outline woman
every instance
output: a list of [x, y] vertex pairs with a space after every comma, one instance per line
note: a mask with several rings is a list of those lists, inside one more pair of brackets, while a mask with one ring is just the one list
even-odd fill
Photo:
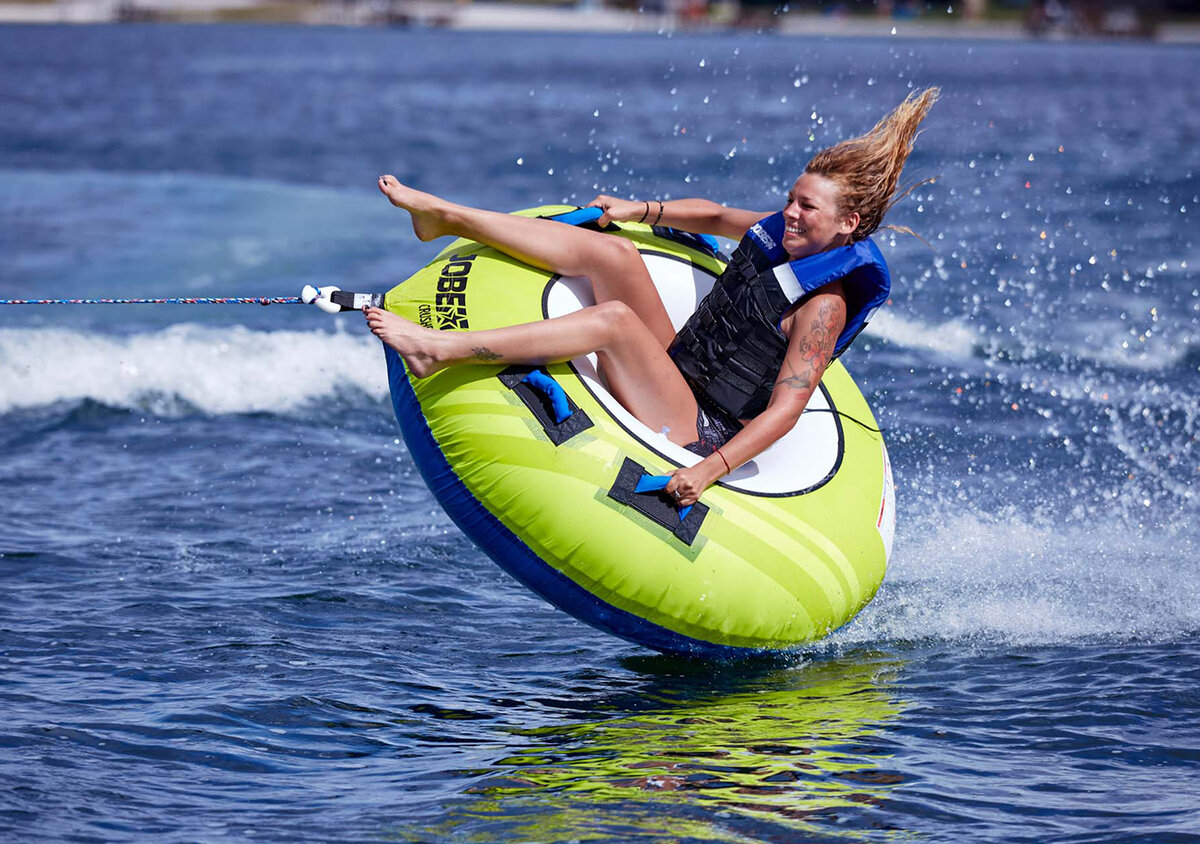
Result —
[[[393, 204], [410, 212], [415, 234], [424, 242], [447, 234], [475, 240], [548, 272], [591, 279], [597, 304], [557, 319], [482, 331], [435, 331], [378, 308], [364, 309], [370, 330], [401, 355], [414, 375], [422, 378], [445, 366], [465, 363], [544, 364], [595, 352], [610, 392], [639, 420], [704, 458], [693, 466], [676, 469], [666, 489], [683, 507], [694, 503], [710, 484], [760, 453], [794, 427], [830, 361], [847, 346], [888, 292], [886, 268], [868, 236], [880, 227], [885, 213], [907, 190], [897, 195], [899, 179], [920, 123], [938, 97], [938, 88], [912, 94], [868, 133], [817, 153], [791, 188], [783, 211], [769, 214], [726, 207], [704, 199], [632, 201], [601, 195], [589, 204], [603, 209], [601, 226], [612, 220], [645, 222], [742, 240], [730, 266], [678, 337], [633, 242], [549, 221], [463, 207], [405, 186], [388, 174], [379, 178], [379, 188]], [[761, 307], [769, 296], [785, 305], [781, 312]], [[791, 287], [793, 299], [780, 299], [779, 290]]]

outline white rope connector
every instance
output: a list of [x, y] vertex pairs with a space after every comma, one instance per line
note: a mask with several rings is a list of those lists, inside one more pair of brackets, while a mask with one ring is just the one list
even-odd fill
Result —
[[305, 285], [301, 292], [301, 300], [306, 304], [314, 304], [325, 313], [333, 314], [338, 313], [343, 309], [332, 301], [332, 294], [341, 289], [336, 286], [328, 286], [317, 288], [311, 285]]

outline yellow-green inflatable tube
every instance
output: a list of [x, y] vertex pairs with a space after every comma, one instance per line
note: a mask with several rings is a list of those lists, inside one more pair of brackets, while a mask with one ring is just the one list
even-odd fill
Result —
[[[894, 530], [894, 493], [886, 450], [868, 405], [840, 362], [832, 364], [797, 427], [772, 448], [710, 488], [685, 516], [655, 489], [653, 479], [699, 459], [632, 418], [601, 386], [591, 357], [548, 366], [526, 379], [530, 368], [477, 365], [451, 367], [422, 380], [410, 377], [398, 355], [386, 348], [392, 400], [410, 452], [434, 495], [458, 526], [503, 568], [554, 605], [601, 629], [659, 651], [729, 658], [789, 648], [821, 638], [847, 622], [873, 597], [883, 578]], [[490, 328], [545, 319], [591, 303], [590, 284], [534, 269], [481, 244], [459, 239], [384, 297], [387, 310], [440, 330]], [[624, 222], [606, 230], [636, 243], [678, 327], [724, 267], [710, 239]], [[556, 206], [516, 212], [588, 224], [589, 213]]]

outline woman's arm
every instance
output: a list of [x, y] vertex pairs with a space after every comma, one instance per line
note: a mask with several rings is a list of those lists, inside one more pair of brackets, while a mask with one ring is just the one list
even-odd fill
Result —
[[772, 212], [758, 212], [724, 206], [706, 199], [695, 198], [664, 201], [656, 200], [625, 200], [601, 194], [589, 203], [589, 207], [600, 207], [605, 211], [597, 222], [602, 226], [611, 221], [629, 221], [663, 225], [689, 232], [713, 234], [739, 241], [750, 226]]
[[810, 297], [791, 317], [788, 348], [770, 400], [765, 410], [749, 422], [718, 451], [693, 466], [677, 469], [666, 489], [670, 493], [679, 492], [678, 502], [682, 507], [694, 503], [705, 489], [730, 470], [754, 458], [794, 427], [831, 360], [839, 336], [845, 325], [847, 310], [845, 296], [840, 281]]

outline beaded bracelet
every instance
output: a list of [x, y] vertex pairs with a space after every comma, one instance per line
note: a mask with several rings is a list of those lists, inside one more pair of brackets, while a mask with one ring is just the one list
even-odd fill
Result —
[[662, 218], [664, 211], [664, 204], [662, 200], [656, 200], [659, 205], [659, 209], [658, 214], [652, 226], [656, 226]]

